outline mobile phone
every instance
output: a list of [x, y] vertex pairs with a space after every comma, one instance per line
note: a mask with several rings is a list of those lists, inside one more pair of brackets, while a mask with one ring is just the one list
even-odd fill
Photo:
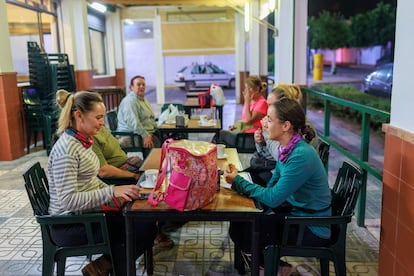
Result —
[[148, 198], [150, 194], [151, 193], [140, 193], [138, 199], [142, 200], [147, 199], [148, 199]]

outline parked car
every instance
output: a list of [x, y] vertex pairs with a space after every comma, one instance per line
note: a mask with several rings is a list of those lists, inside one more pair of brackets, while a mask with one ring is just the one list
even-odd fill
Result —
[[186, 66], [179, 70], [176, 74], [175, 82], [184, 85], [187, 90], [197, 87], [209, 87], [213, 82], [220, 86], [231, 88], [235, 88], [235, 76], [233, 72], [228, 72], [222, 69], [218, 66], [211, 63], [201, 64], [194, 63], [194, 64]]
[[364, 78], [363, 89], [365, 92], [376, 95], [386, 97], [391, 97], [392, 86], [393, 74], [393, 63], [387, 63], [389, 64], [382, 65], [376, 68], [376, 70], [371, 73]]

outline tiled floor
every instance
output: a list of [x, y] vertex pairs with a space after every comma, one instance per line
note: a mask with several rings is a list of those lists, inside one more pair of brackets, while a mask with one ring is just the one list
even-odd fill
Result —
[[[38, 160], [46, 169], [47, 157], [45, 151], [38, 147], [32, 153], [13, 161], [8, 162], [0, 161], [0, 226], [0, 276], [22, 276], [27, 275], [34, 276], [41, 275], [42, 247], [40, 231], [38, 225], [33, 217], [32, 212], [23, 184], [22, 173]], [[179, 229], [170, 233], [177, 245], [169, 250], [161, 250], [155, 245], [154, 250], [154, 263], [155, 275], [237, 275], [233, 268], [233, 246], [227, 235], [228, 223], [214, 222], [189, 222]], [[359, 227], [355, 224], [355, 219], [349, 226], [347, 242], [347, 275], [377, 275], [378, 255], [378, 248], [381, 189], [381, 183], [371, 179], [368, 184], [368, 193], [366, 222], [367, 228]], [[314, 259], [289, 258], [287, 259], [294, 267], [293, 275], [319, 275], [319, 265]], [[235, 105], [231, 98], [225, 108], [225, 119], [224, 126], [228, 125], [241, 115], [240, 106]], [[83, 258], [70, 258], [67, 264], [66, 275], [81, 275], [80, 269], [87, 263], [87, 259]], [[342, 158], [337, 152], [331, 151], [329, 176], [332, 183]], [[249, 155], [244, 153], [241, 157], [244, 164], [248, 164]], [[137, 275], [142, 275], [142, 265], [138, 265]], [[313, 120], [317, 120], [318, 114], [314, 114]]]

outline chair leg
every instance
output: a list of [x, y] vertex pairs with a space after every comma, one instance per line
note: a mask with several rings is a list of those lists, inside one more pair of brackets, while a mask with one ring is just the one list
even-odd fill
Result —
[[329, 276], [329, 259], [322, 259], [321, 257], [320, 262], [321, 276]]
[[279, 266], [280, 256], [279, 249], [278, 247], [273, 245], [268, 245], [270, 246], [266, 246], [263, 252], [264, 256], [264, 275], [267, 276], [273, 276], [277, 275]]
[[63, 276], [65, 275], [65, 271], [66, 259], [67, 258], [63, 257], [57, 261], [57, 276]]
[[336, 252], [336, 255], [334, 261], [333, 259], [335, 270], [335, 272], [337, 276], [346, 276], [346, 265], [345, 256], [345, 252]]
[[43, 252], [42, 271], [42, 275], [45, 276], [52, 276], [53, 274], [55, 262], [54, 264], [54, 255], [55, 251], [50, 248], [48, 248], [45, 246], [43, 246]]
[[243, 259], [241, 255], [241, 251], [238, 245], [235, 242], [234, 249], [234, 267], [238, 272], [240, 274], [244, 274], [246, 273], [245, 269], [245, 265]]
[[152, 247], [146, 250], [144, 254], [144, 261], [147, 274], [148, 275], [153, 275], [153, 269], [154, 271], [153, 262], [153, 254]]

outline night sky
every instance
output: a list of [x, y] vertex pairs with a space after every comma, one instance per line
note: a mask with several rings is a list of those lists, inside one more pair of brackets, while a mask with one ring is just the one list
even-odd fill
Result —
[[382, 2], [390, 4], [393, 6], [396, 6], [398, 0], [381, 0], [383, 1], [377, 0], [308, 0], [308, 12], [309, 16], [316, 16], [323, 10], [327, 10], [333, 12], [340, 12], [347, 18], [354, 15], [358, 13], [363, 13], [376, 7], [377, 3]]

